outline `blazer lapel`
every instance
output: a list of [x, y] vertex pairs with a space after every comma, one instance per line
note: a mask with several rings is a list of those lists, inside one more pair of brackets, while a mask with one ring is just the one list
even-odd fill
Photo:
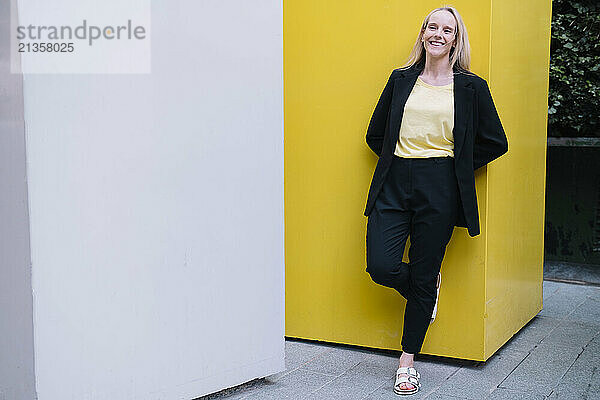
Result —
[[399, 138], [399, 132], [405, 105], [408, 98], [414, 86], [420, 71], [421, 70], [414, 67], [404, 71], [395, 79], [393, 95], [391, 104], [390, 127], [391, 130], [390, 135], [392, 142], [392, 148], [395, 149], [395, 145]]
[[467, 79], [465, 74], [459, 72], [454, 75], [454, 83], [453, 87], [454, 91], [454, 126], [453, 130], [454, 142], [454, 156], [455, 160], [459, 158], [462, 150], [466, 133], [467, 122], [471, 116], [473, 105], [474, 90], [471, 81]]

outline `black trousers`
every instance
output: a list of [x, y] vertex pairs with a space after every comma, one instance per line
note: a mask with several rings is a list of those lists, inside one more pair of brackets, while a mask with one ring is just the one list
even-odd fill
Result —
[[[402, 342], [402, 351], [415, 354], [420, 352], [435, 304], [437, 278], [445, 251], [458, 218], [459, 204], [458, 186], [454, 169], [454, 157], [402, 158], [395, 156], [381, 191], [368, 218], [366, 241], [367, 255], [367, 271], [375, 283], [397, 290], [407, 301], [404, 316], [404, 324]], [[408, 236], [410, 234], [409, 263], [402, 262], [402, 258]]]

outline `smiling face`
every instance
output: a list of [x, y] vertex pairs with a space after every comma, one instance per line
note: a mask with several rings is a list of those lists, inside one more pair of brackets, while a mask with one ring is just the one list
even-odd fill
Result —
[[445, 10], [440, 10], [432, 13], [423, 31], [423, 43], [427, 57], [441, 58], [448, 57], [451, 49], [455, 44], [456, 40], [456, 30], [457, 24], [453, 15], [449, 12]]

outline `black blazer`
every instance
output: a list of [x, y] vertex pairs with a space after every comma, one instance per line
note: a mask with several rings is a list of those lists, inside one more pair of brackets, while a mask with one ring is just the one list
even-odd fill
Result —
[[[469, 235], [473, 237], [480, 233], [479, 218], [475, 184], [474, 171], [502, 155], [508, 151], [508, 142], [486, 81], [473, 73], [462, 71], [454, 67], [454, 160], [456, 175], [460, 193], [461, 208], [456, 226], [467, 227]], [[422, 62], [407, 69], [395, 69], [389, 78], [376, 106], [368, 127], [366, 137], [367, 144], [379, 157], [370, 187], [364, 215], [369, 216], [390, 168], [398, 137], [405, 104], [416, 81], [423, 68]]]

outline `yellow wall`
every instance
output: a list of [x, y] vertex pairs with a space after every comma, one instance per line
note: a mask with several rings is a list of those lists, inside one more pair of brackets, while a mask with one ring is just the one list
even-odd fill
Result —
[[[548, 78], [550, 39], [551, 1], [504, 0], [493, 2], [491, 31], [490, 86], [505, 129], [509, 136], [509, 153], [488, 167], [488, 204], [486, 304], [486, 358], [490, 356], [527, 322], [532, 318], [531, 310], [542, 310], [542, 293], [544, 226], [546, 141]], [[529, 17], [515, 22], [516, 15]]]
[[[371, 177], [377, 159], [364, 142], [366, 127], [376, 102], [390, 73], [404, 62], [413, 44], [424, 15], [442, 3], [432, 1], [412, 2], [374, 0], [367, 2], [347, 1], [285, 0], [284, 6], [285, 186], [286, 260], [286, 336], [393, 349], [400, 349], [404, 301], [396, 291], [374, 284], [365, 270], [365, 246], [366, 218], [362, 214]], [[549, 1], [536, 0], [527, 2], [454, 1], [468, 28], [472, 50], [472, 70], [488, 80], [509, 140], [510, 155], [475, 173], [482, 234], [472, 239], [464, 228], [455, 228], [442, 268], [443, 279], [438, 316], [428, 333], [423, 349], [424, 353], [481, 360], [486, 358], [539, 310], [541, 302], [541, 270], [545, 157], [545, 132], [549, 21]], [[534, 20], [514, 18], [514, 7], [536, 10]], [[514, 300], [504, 300], [507, 286], [516, 296]], [[507, 316], [501, 311], [508, 303], [515, 310]], [[524, 40], [519, 34], [532, 34], [535, 40]], [[521, 308], [520, 301], [522, 294], [527, 304]]]

